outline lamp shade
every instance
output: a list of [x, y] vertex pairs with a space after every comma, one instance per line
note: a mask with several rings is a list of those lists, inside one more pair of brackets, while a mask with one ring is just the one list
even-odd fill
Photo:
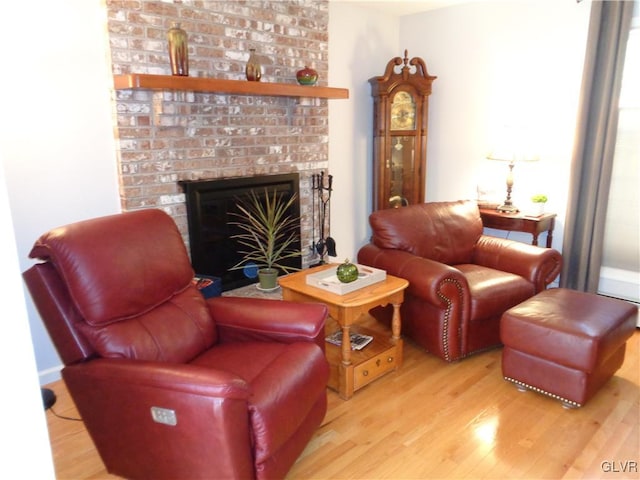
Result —
[[535, 142], [530, 131], [528, 129], [512, 127], [504, 127], [501, 131], [499, 136], [495, 139], [495, 143], [491, 151], [487, 154], [486, 158], [492, 160], [511, 162], [538, 161], [539, 157], [535, 146]]
[[490, 151], [487, 155], [486, 158], [490, 160], [502, 161], [511, 162], [526, 162], [537, 161], [540, 159], [538, 154], [531, 152], [526, 152], [514, 150], [505, 150], [498, 149]]

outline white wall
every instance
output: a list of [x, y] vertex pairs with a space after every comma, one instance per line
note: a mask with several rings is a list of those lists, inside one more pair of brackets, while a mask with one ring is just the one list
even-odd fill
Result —
[[[51, 228], [79, 220], [120, 211], [119, 206], [115, 151], [113, 138], [109, 86], [110, 76], [107, 61], [104, 11], [99, 0], [63, 0], [58, 2], [40, 1], [10, 2], [4, 18], [11, 18], [3, 27], [4, 42], [3, 59], [3, 116], [0, 145], [4, 160], [6, 178], [21, 271], [27, 269], [33, 262], [28, 259], [28, 253], [38, 236]], [[27, 293], [27, 305], [37, 364], [43, 384], [58, 378], [59, 359]]]
[[329, 116], [330, 134], [329, 153], [330, 173], [334, 175], [334, 193], [331, 200], [331, 234], [336, 240], [338, 257], [331, 261], [341, 261], [346, 258], [355, 259], [357, 250], [368, 241], [370, 232], [367, 219], [372, 207], [372, 153], [373, 105], [369, 79], [383, 74], [386, 63], [394, 57], [402, 55], [399, 40], [399, 26], [398, 19], [374, 10], [337, 0], [330, 2], [329, 19], [329, 85], [350, 89], [350, 100], [333, 100], [329, 102]]
[[[505, 126], [525, 127], [534, 134], [541, 162], [515, 166], [514, 202], [527, 209], [531, 194], [544, 193], [550, 198], [546, 210], [558, 213], [553, 246], [561, 251], [569, 174], [590, 8], [590, 1], [555, 0], [478, 1], [401, 17], [394, 17], [362, 6], [356, 1], [333, 0], [330, 4], [330, 85], [350, 88], [350, 101], [330, 101], [330, 171], [337, 178], [333, 206], [332, 234], [338, 241], [339, 260], [344, 254], [353, 258], [370, 234], [367, 217], [371, 210], [372, 146], [372, 102], [368, 79], [382, 74], [388, 61], [408, 49], [409, 57], [419, 56], [425, 60], [429, 73], [436, 76], [430, 101], [426, 196], [429, 202], [476, 197], [478, 183], [493, 190], [498, 201], [505, 199], [507, 164], [500, 162], [490, 162], [484, 158]], [[489, 230], [493, 234], [530, 242], [530, 235]], [[353, 205], [351, 212], [345, 205]]]
[[[515, 165], [514, 203], [526, 209], [531, 194], [544, 192], [550, 198], [546, 210], [558, 213], [553, 246], [561, 251], [568, 182], [590, 9], [590, 1], [578, 3], [573, 0], [521, 0], [517, 1], [481, 1], [403, 17], [400, 21], [400, 44], [409, 50], [409, 56], [420, 56], [425, 60], [430, 74], [437, 76], [430, 101], [430, 114], [426, 200], [433, 201], [476, 198], [476, 185], [490, 183], [500, 200], [505, 199], [507, 164], [485, 160], [485, 156], [506, 126], [526, 129], [533, 134], [541, 162]], [[530, 235], [521, 239], [530, 242]], [[505, 232], [492, 232], [504, 236]]]
[[3, 452], [0, 456], [4, 477], [32, 479], [51, 479], [55, 478], [49, 441], [29, 329], [14, 235], [9, 208], [3, 164], [3, 156], [0, 150], [0, 265], [2, 265], [2, 305], [3, 331], [0, 337], [0, 363], [2, 367], [2, 378], [3, 388], [0, 397], [0, 411], [4, 412], [0, 436]]

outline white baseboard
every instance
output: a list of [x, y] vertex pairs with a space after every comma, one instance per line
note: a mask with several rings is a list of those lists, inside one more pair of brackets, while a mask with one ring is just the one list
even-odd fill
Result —
[[61, 371], [64, 366], [60, 365], [55, 367], [44, 370], [38, 372], [39, 380], [40, 385], [43, 386], [61, 379]]
[[[636, 272], [608, 267], [601, 267], [600, 280], [598, 288], [598, 293], [606, 296], [623, 299], [634, 303], [640, 307], [640, 272]], [[637, 324], [640, 328], [640, 315], [639, 313]]]

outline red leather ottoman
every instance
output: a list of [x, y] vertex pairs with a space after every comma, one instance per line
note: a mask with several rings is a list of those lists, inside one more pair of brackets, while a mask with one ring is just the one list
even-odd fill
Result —
[[504, 378], [514, 383], [521, 389], [530, 389], [561, 400], [566, 408], [580, 407], [595, 394], [622, 365], [625, 353], [626, 341], [634, 332], [638, 308], [630, 303], [601, 296], [567, 289], [558, 288], [544, 291], [505, 312], [501, 318], [500, 333], [504, 347], [502, 359], [502, 370]]

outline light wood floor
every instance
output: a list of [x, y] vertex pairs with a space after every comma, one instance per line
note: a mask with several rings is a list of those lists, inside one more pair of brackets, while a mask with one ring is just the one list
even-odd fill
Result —
[[[625, 364], [597, 395], [581, 409], [564, 410], [559, 402], [532, 392], [523, 393], [501, 378], [499, 349], [479, 354], [454, 364], [447, 364], [420, 350], [409, 341], [405, 341], [405, 361], [402, 370], [387, 375], [360, 391], [349, 401], [343, 401], [333, 391], [329, 391], [329, 410], [323, 423], [286, 479], [368, 479], [489, 478], [496, 479], [587, 478], [640, 479], [640, 330], [628, 342]], [[66, 480], [119, 478], [107, 473], [81, 423], [57, 418], [48, 410], [47, 415], [57, 477]], [[59, 414], [74, 417], [78, 415], [62, 382], [49, 385], [59, 398], [53, 409]]]

